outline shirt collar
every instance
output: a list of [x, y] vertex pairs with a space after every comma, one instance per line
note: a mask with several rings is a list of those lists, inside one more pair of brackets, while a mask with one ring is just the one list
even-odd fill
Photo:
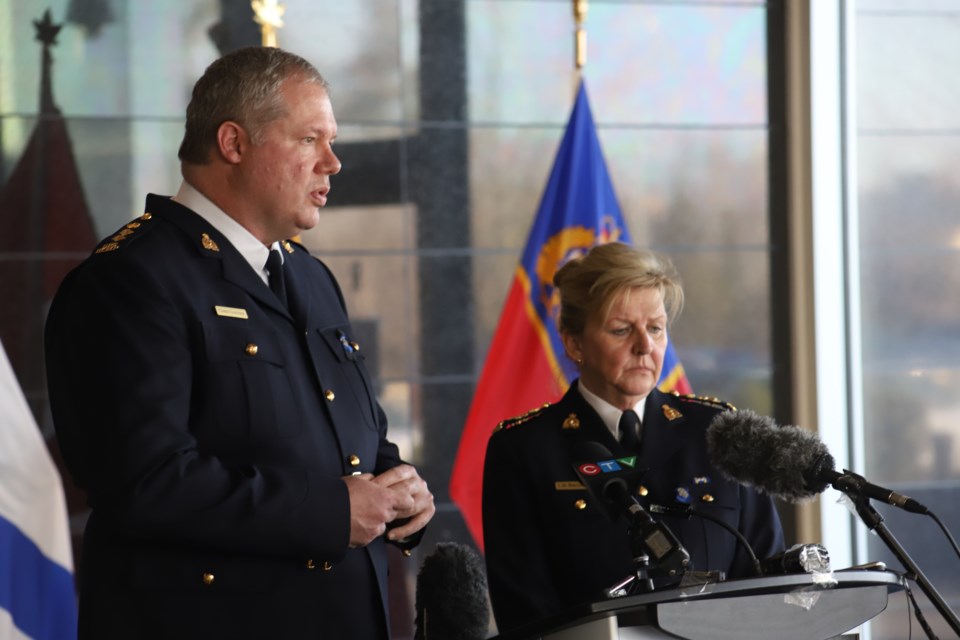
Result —
[[[205, 220], [226, 238], [239, 252], [264, 282], [268, 282], [265, 266], [269, 253], [268, 248], [264, 245], [244, 227], [222, 210], [194, 187], [184, 180], [174, 200], [190, 209]], [[279, 250], [280, 244], [275, 242], [271, 246], [271, 250]], [[283, 252], [279, 251], [283, 260]]]
[[[613, 437], [619, 441], [619, 422], [622, 415], [623, 411], [604, 400], [586, 388], [582, 381], [578, 379], [578, 390], [591, 407], [597, 412], [606, 427]], [[644, 397], [635, 404], [633, 408], [642, 422], [644, 414], [644, 410], [647, 397]]]

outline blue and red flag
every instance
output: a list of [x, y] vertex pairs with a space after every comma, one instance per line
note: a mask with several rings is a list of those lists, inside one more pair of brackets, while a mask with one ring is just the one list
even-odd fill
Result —
[[[582, 82], [532, 228], [503, 309], [471, 405], [463, 431], [450, 482], [450, 496], [458, 506], [475, 541], [483, 549], [481, 513], [482, 477], [487, 443], [494, 426], [501, 421], [560, 398], [577, 374], [576, 366], [566, 358], [557, 323], [560, 302], [552, 284], [553, 273], [569, 259], [587, 252], [594, 245], [615, 241], [631, 243], [604, 160], [589, 105], [585, 86]], [[672, 345], [668, 346], [659, 388], [689, 393], [689, 387]]]

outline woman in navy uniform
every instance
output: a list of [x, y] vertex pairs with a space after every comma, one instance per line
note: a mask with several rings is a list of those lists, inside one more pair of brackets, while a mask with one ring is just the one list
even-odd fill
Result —
[[148, 196], [145, 213], [102, 242], [91, 257], [64, 279], [50, 310], [46, 332], [48, 379], [53, 418], [66, 464], [92, 505], [80, 565], [80, 637], [101, 640], [140, 638], [388, 638], [386, 541], [410, 547], [434, 512], [433, 497], [413, 467], [404, 463], [392, 443], [337, 283], [326, 266], [289, 238], [315, 225], [340, 163], [331, 147], [337, 131], [325, 81], [311, 64], [279, 49], [258, 47], [238, 50], [213, 63], [194, 87], [180, 153], [184, 181], [176, 197]]
[[[603, 591], [636, 573], [626, 519], [612, 520], [579, 480], [574, 467], [595, 442], [618, 458], [636, 456], [637, 469], [644, 470], [635, 495], [648, 512], [660, 507], [688, 507], [723, 520], [742, 534], [761, 559], [784, 550], [783, 532], [772, 500], [722, 477], [707, 455], [705, 432], [714, 416], [733, 407], [717, 400], [663, 393], [657, 389], [668, 338], [666, 329], [682, 308], [683, 293], [668, 261], [617, 242], [598, 246], [565, 264], [553, 277], [561, 300], [559, 325], [566, 353], [578, 366], [580, 374], [560, 401], [500, 424], [488, 443], [483, 486], [483, 522], [490, 597], [500, 632], [553, 615], [574, 604], [603, 599]], [[730, 578], [754, 575], [752, 559], [733, 534], [705, 518], [666, 518], [662, 520], [683, 544], [696, 571], [720, 571]], [[632, 434], [620, 422], [632, 410], [641, 421]]]

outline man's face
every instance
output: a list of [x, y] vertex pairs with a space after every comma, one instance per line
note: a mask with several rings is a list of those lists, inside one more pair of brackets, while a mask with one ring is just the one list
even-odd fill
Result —
[[241, 164], [240, 184], [235, 185], [249, 197], [251, 231], [265, 244], [292, 237], [315, 226], [319, 220], [319, 208], [325, 206], [330, 188], [330, 176], [340, 172], [341, 163], [331, 148], [337, 134], [337, 125], [329, 98], [325, 89], [318, 84], [289, 78], [280, 87], [287, 111], [286, 115], [264, 126], [259, 144], [249, 146]]

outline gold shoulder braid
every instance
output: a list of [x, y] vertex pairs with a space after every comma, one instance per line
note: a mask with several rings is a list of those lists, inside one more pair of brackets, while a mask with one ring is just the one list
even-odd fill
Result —
[[715, 397], [705, 396], [699, 396], [692, 394], [686, 394], [682, 395], [676, 395], [681, 402], [687, 402], [699, 404], [716, 408], [722, 410], [730, 410], [735, 411], [738, 409], [733, 405]]
[[95, 249], [94, 253], [99, 254], [110, 252], [119, 249], [122, 243], [132, 237], [134, 237], [144, 228], [144, 224], [152, 219], [151, 213], [145, 213], [139, 219], [129, 222], [112, 235], [103, 240]]
[[521, 415], [506, 419], [498, 424], [494, 429], [494, 433], [507, 429], [510, 429], [526, 422], [527, 422], [536, 417], [543, 411], [551, 405], [548, 403], [533, 409]]

